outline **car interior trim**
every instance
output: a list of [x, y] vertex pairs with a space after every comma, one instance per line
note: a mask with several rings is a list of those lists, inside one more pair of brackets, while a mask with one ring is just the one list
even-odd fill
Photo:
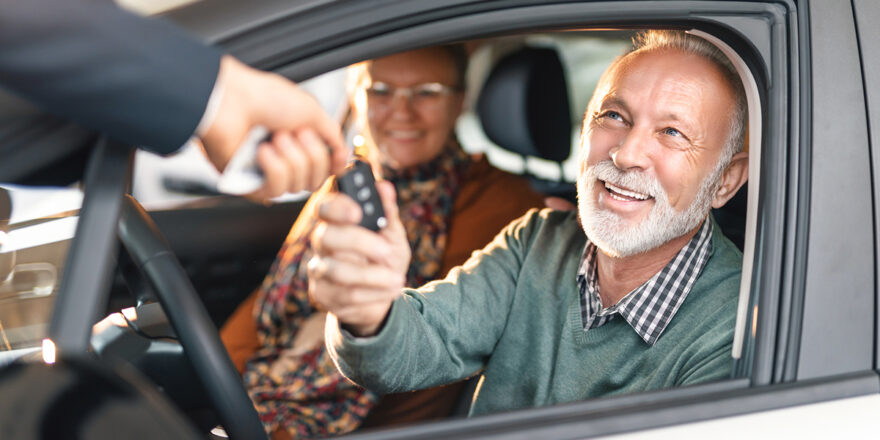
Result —
[[[98, 138], [94, 133], [75, 124], [50, 115], [36, 113], [22, 116], [14, 124], [23, 128], [12, 128], [10, 133], [4, 133], [0, 139], [0, 155], [3, 159], [0, 163], [0, 181], [7, 183], [62, 186], [81, 179], [89, 156], [89, 147], [94, 146]], [[25, 109], [24, 105], [8, 105], [17, 110]], [[46, 172], [46, 167], [51, 167], [51, 172]]]
[[[671, 398], [646, 399], [631, 406], [624, 405], [587, 407], [586, 402], [483, 416], [476, 419], [464, 419], [439, 422], [428, 425], [368, 432], [348, 437], [353, 440], [452, 438], [510, 438], [512, 431], [522, 438], [581, 438], [630, 432], [644, 429], [657, 428], [687, 422], [696, 422], [831, 400], [880, 393], [880, 378], [875, 371], [864, 371], [840, 376], [760, 387], [712, 390], [707, 388], [714, 384], [699, 385], [692, 388], [702, 388], [699, 393]], [[675, 390], [665, 390], [660, 392], [638, 394], [631, 397], [650, 396], [654, 393], [672, 395]]]
[[755, 257], [751, 282], [752, 297], [748, 310], [748, 332], [744, 344], [744, 352], [739, 362], [735, 363], [735, 376], [750, 376], [753, 387], [771, 384], [775, 363], [783, 361], [776, 356], [780, 323], [787, 315], [779, 311], [787, 305], [780, 298], [790, 294], [785, 288], [785, 280], [793, 277], [791, 262], [785, 258], [786, 250], [790, 248], [791, 233], [798, 225], [786, 214], [794, 201], [778, 188], [795, 189], [791, 178], [793, 153], [788, 148], [778, 148], [789, 144], [797, 123], [790, 115], [791, 90], [797, 83], [789, 66], [790, 61], [785, 56], [792, 44], [791, 37], [798, 29], [794, 6], [789, 2], [775, 4], [777, 11], [776, 19], [771, 27], [772, 31], [770, 69], [772, 73], [768, 81], [763, 98], [765, 112], [762, 116], [765, 120], [761, 156], [760, 180], [762, 185], [755, 189], [759, 201], [758, 218], [755, 233]]
[[[747, 99], [748, 113], [748, 125], [749, 177], [748, 182], [752, 188], [760, 188], [760, 169], [762, 121], [762, 111], [760, 97], [753, 74], [740, 55], [722, 40], [706, 32], [695, 29], [689, 32], [702, 38], [712, 43], [722, 51], [732, 62], [742, 80]], [[750, 301], [751, 281], [754, 258], [755, 235], [758, 207], [758, 191], [751, 191], [748, 195], [745, 241], [743, 251], [742, 271], [740, 289], [733, 344], [731, 354], [734, 359], [741, 359], [747, 325], [748, 307]]]
[[[665, 26], [688, 27], [693, 25], [715, 27], [722, 25], [747, 29], [767, 25], [768, 18], [775, 23], [780, 7], [773, 3], [763, 3], [687, 1], [634, 2], [632, 9], [622, 10], [607, 2], [597, 2], [588, 4], [509, 2], [511, 8], [482, 12], [486, 8], [498, 9], [498, 3], [450, 6], [438, 12], [425, 5], [420, 9], [429, 9], [429, 13], [404, 15], [396, 11], [383, 11], [384, 21], [374, 22], [363, 16], [352, 15], [345, 33], [317, 26], [325, 20], [317, 13], [308, 17], [292, 17], [269, 28], [228, 37], [221, 42], [228, 50], [254, 66], [276, 71], [297, 81], [350, 64], [353, 60], [377, 57], [388, 53], [388, 35], [395, 35], [393, 39], [400, 47], [400, 41], [406, 41], [408, 47], [449, 42], [449, 26], [459, 27], [458, 39], [469, 39], [527, 30], [531, 31], [600, 26], [648, 27], [657, 25], [660, 19]], [[759, 44], [749, 48], [763, 55]], [[759, 55], [760, 65], [770, 62]], [[522, 23], [522, 16], [530, 17], [527, 23]], [[421, 2], [410, 1], [405, 3], [414, 5]], [[388, 18], [390, 13], [402, 15]], [[739, 16], [730, 17], [733, 11]]]
[[796, 380], [800, 348], [800, 338], [803, 325], [803, 316], [805, 285], [805, 276], [809, 251], [809, 230], [811, 185], [812, 137], [809, 129], [812, 119], [812, 81], [810, 68], [812, 61], [809, 34], [806, 30], [810, 29], [810, 13], [808, 7], [802, 7], [797, 10], [800, 32], [791, 32], [792, 41], [790, 45], [792, 54], [789, 65], [798, 67], [798, 74], [792, 74], [793, 85], [791, 99], [791, 108], [796, 109], [797, 115], [791, 117], [792, 123], [790, 146], [798, 145], [802, 148], [790, 148], [794, 157], [790, 160], [792, 171], [790, 181], [796, 182], [795, 191], [790, 199], [794, 205], [789, 207], [789, 212], [794, 214], [795, 218], [786, 219], [789, 228], [794, 230], [793, 239], [786, 243], [786, 253], [793, 256], [789, 261], [791, 265], [783, 290], [791, 293], [789, 311], [787, 319], [787, 337], [779, 339], [783, 342], [777, 352], [778, 360], [773, 382], [787, 382]]
[[[880, 272], [880, 259], [878, 259], [877, 250], [880, 246], [880, 203], [878, 199], [880, 195], [880, 179], [876, 174], [880, 168], [880, 152], [875, 150], [880, 147], [880, 85], [875, 81], [867, 81], [866, 78], [875, 77], [880, 73], [880, 51], [874, 42], [880, 41], [880, 28], [873, 23], [869, 23], [867, 17], [880, 13], [880, 3], [869, 0], [853, 0], [852, 4], [857, 34], [857, 42], [862, 64], [862, 80], [865, 93], [866, 107], [868, 118], [868, 140], [870, 149], [873, 192], [874, 202], [875, 258], [875, 287], [877, 283], [877, 277]], [[875, 370], [880, 369], [880, 322], [880, 288], [878, 288], [875, 300], [875, 325], [874, 366]]]
[[88, 354], [92, 324], [96, 322], [107, 302], [113, 270], [115, 250], [118, 245], [115, 232], [120, 213], [123, 194], [128, 187], [132, 166], [133, 148], [103, 137], [93, 152], [86, 173], [84, 184], [86, 188], [75, 235], [71, 242], [66, 265], [56, 297], [48, 333], [60, 355], [73, 356], [83, 356]]

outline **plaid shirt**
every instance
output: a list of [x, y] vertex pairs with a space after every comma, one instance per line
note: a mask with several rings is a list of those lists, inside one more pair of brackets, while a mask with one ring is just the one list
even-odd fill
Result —
[[675, 256], [667, 265], [650, 279], [629, 293], [617, 303], [604, 309], [599, 293], [596, 257], [597, 247], [588, 240], [582, 258], [577, 278], [580, 293], [581, 313], [585, 331], [599, 327], [617, 316], [622, 316], [643, 340], [650, 345], [654, 344], [680, 307], [707, 262], [712, 250], [712, 242], [713, 222], [704, 221], [702, 226], [692, 239]]

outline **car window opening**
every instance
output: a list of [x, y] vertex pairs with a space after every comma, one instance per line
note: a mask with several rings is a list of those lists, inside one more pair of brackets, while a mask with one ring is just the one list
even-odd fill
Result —
[[[468, 71], [464, 110], [455, 125], [455, 131], [463, 149], [469, 153], [482, 153], [497, 167], [526, 177], [539, 192], [574, 202], [574, 181], [579, 171], [581, 116], [601, 73], [610, 62], [628, 51], [630, 38], [636, 31], [613, 31], [530, 35], [500, 38], [469, 45], [471, 64]], [[739, 249], [745, 251], [740, 301], [748, 301], [751, 256], [753, 252], [757, 180], [751, 181], [747, 204], [745, 188], [737, 196], [738, 203], [728, 213], [717, 211], [715, 216], [725, 233], [731, 233]], [[690, 31], [721, 47], [742, 77], [748, 103], [748, 124], [749, 178], [756, 176], [761, 127], [756, 84], [741, 59], [720, 40], [700, 31]], [[361, 149], [372, 140], [364, 131], [368, 123], [355, 118], [358, 113], [356, 108], [346, 123], [349, 143]], [[478, 373], [467, 384], [453, 414], [464, 415], [472, 402], [470, 397], [486, 377]], [[392, 100], [414, 112], [418, 110], [411, 98], [395, 93]], [[415, 136], [416, 132], [407, 132], [398, 124], [388, 132], [399, 137]], [[536, 104], [526, 98], [531, 89], [543, 91], [542, 100]], [[543, 106], [533, 114], [515, 106], [526, 102]], [[737, 337], [746, 330], [739, 323], [747, 315], [741, 311], [737, 315]], [[505, 81], [498, 78], [511, 78], [522, 72], [526, 82]], [[369, 105], [368, 96], [354, 97], [353, 102]], [[729, 363], [738, 356], [741, 345], [735, 345]], [[318, 328], [324, 323], [322, 315], [318, 320], [307, 320]], [[375, 420], [368, 419], [363, 428], [376, 427]], [[522, 96], [522, 101], [511, 100], [510, 96]], [[330, 74], [338, 77], [338, 71]]]

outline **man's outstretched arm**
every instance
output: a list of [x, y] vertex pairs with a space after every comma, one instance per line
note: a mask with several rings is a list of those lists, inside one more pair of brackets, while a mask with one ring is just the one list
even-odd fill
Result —
[[393, 185], [383, 180], [378, 185], [388, 223], [386, 228], [376, 233], [359, 226], [360, 216], [356, 203], [343, 194], [329, 194], [319, 205], [319, 221], [311, 238], [315, 255], [308, 263], [310, 297], [319, 307], [330, 312], [325, 329], [327, 350], [342, 373], [360, 385], [381, 393], [406, 391], [450, 383], [471, 376], [481, 369], [503, 333], [516, 292], [516, 283], [523, 259], [522, 237], [526, 228], [526, 218], [513, 222], [482, 250], [475, 253], [463, 266], [453, 269], [444, 280], [431, 282], [417, 290], [402, 289], [410, 255], [403, 226], [399, 219]]

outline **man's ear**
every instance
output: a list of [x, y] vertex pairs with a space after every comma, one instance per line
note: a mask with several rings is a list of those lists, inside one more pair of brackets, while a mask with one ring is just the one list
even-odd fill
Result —
[[712, 202], [712, 207], [717, 209], [725, 205], [737, 192], [740, 188], [748, 180], [748, 152], [741, 152], [734, 155], [729, 165], [723, 173], [720, 186], [716, 192]]

